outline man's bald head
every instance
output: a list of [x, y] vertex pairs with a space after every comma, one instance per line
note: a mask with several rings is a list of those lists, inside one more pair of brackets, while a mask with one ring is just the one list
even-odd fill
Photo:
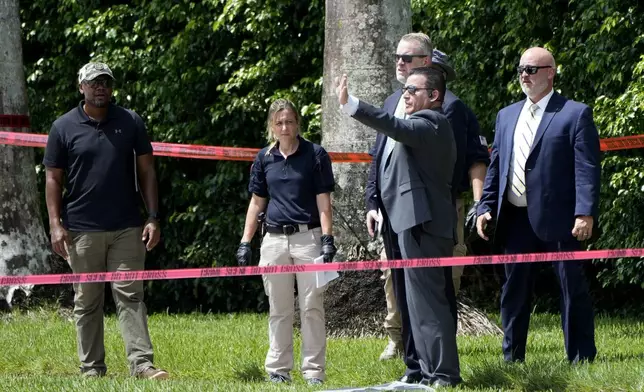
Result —
[[532, 47], [525, 51], [522, 56], [520, 63], [523, 64], [529, 62], [533, 65], [546, 66], [551, 66], [554, 70], [556, 67], [556, 65], [554, 57], [551, 52], [544, 48], [540, 47]]
[[521, 57], [518, 69], [519, 75], [519, 79], [522, 89], [527, 96], [535, 103], [539, 101], [549, 93], [553, 89], [554, 79], [556, 72], [556, 64], [553, 55], [546, 49], [539, 47], [532, 47], [524, 52]]

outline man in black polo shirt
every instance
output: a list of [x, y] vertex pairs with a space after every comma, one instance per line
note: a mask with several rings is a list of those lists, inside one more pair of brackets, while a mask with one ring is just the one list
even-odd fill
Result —
[[[145, 252], [154, 248], [159, 241], [160, 231], [157, 219], [157, 186], [151, 145], [142, 119], [134, 112], [110, 103], [114, 78], [108, 66], [102, 63], [88, 63], [79, 70], [79, 90], [85, 99], [78, 106], [57, 119], [50, 130], [43, 162], [46, 167], [46, 196], [53, 250], [68, 261], [74, 273], [144, 270]], [[112, 289], [131, 374], [140, 378], [165, 379], [168, 373], [153, 366], [153, 350], [147, 327], [147, 312], [143, 299], [143, 281], [112, 282]], [[77, 330], [77, 344], [81, 373], [90, 377], [102, 376], [106, 373], [103, 318], [104, 283], [75, 283], [74, 313]], [[139, 207], [139, 183], [149, 215], [144, 227]], [[63, 182], [65, 177], [65, 193], [63, 198]]]

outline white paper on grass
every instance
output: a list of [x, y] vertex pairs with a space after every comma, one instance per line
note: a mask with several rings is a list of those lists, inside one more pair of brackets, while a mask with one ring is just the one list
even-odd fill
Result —
[[[316, 288], [323, 288], [326, 284], [339, 277], [338, 271], [316, 271]], [[322, 264], [325, 257], [321, 256], [314, 259], [314, 264]]]
[[359, 392], [392, 391], [411, 391], [409, 390], [431, 392], [436, 391], [434, 388], [427, 386], [419, 384], [411, 384], [403, 383], [399, 381], [395, 381], [393, 382], [374, 386], [349, 388], [344, 388], [329, 390], [325, 390], [320, 392]]

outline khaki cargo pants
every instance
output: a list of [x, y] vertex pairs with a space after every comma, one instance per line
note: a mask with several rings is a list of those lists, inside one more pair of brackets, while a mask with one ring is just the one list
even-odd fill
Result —
[[[117, 271], [121, 272], [144, 270], [146, 249], [141, 238], [143, 228], [138, 227], [108, 232], [69, 232], [72, 244], [68, 246], [69, 262], [73, 273], [112, 272]], [[117, 311], [121, 334], [124, 341], [131, 374], [135, 375], [153, 364], [153, 349], [148, 331], [146, 306], [143, 301], [143, 281], [111, 282], [112, 292]], [[74, 315], [77, 331], [77, 349], [82, 373], [94, 368], [101, 373], [106, 372], [104, 338], [104, 283], [74, 283]]]
[[[302, 344], [301, 352], [302, 360], [301, 371], [305, 379], [316, 378], [325, 380], [325, 367], [326, 335], [323, 296], [325, 288], [317, 288], [315, 273], [298, 273], [294, 274], [275, 274], [263, 275], [264, 288], [269, 301], [269, 348], [265, 362], [266, 373], [275, 373], [290, 378], [289, 374], [293, 367], [293, 325], [294, 309], [294, 279], [297, 283], [300, 312]], [[264, 236], [261, 248], [260, 266], [309, 264], [320, 255], [321, 245], [321, 229], [317, 228], [291, 235], [268, 233]]]

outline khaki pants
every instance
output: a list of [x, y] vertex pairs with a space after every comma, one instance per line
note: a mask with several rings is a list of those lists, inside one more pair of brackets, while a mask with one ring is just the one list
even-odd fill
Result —
[[[401, 342], [401, 318], [396, 304], [392, 281], [391, 280], [391, 274], [389, 269], [383, 269], [383, 279], [386, 281], [384, 286], [387, 306], [387, 315], [384, 322], [384, 327], [392, 341], [397, 342]], [[464, 222], [465, 218], [464, 203], [463, 199], [456, 199], [457, 221], [457, 243], [454, 247], [453, 252], [453, 256], [465, 256], [467, 252], [467, 248], [464, 242]], [[464, 270], [464, 266], [452, 266], [452, 277], [455, 293], [458, 294], [460, 287], [461, 279]], [[380, 259], [387, 259], [383, 249]]]
[[[323, 297], [324, 288], [316, 288], [315, 273], [297, 273], [295, 274], [275, 274], [263, 275], [264, 288], [269, 300], [269, 348], [265, 362], [265, 370], [269, 373], [276, 373], [290, 378], [289, 374], [293, 367], [293, 327], [294, 305], [294, 279], [297, 283], [300, 310], [302, 345], [302, 360], [301, 371], [305, 379], [316, 378], [325, 379], [326, 336]], [[260, 266], [276, 265], [308, 264], [321, 255], [321, 228], [290, 235], [268, 233], [264, 236], [261, 248]]]
[[[457, 233], [457, 243], [454, 247], [453, 254], [454, 257], [465, 256], [467, 253], [467, 248], [464, 242], [464, 227], [465, 213], [464, 208], [465, 208], [463, 199], [456, 199], [457, 219], [457, 223], [456, 227]], [[452, 266], [452, 277], [455, 293], [457, 296], [460, 288], [461, 279], [464, 270], [464, 266]]]
[[[384, 322], [384, 327], [390, 339], [397, 344], [401, 343], [401, 333], [402, 323], [399, 311], [398, 312], [390, 269], [382, 269], [383, 274], [382, 278], [385, 280], [384, 287], [386, 299], [387, 313]], [[382, 260], [386, 260], [386, 256], [384, 248], [380, 256]]]
[[[145, 248], [141, 239], [142, 229], [138, 227], [112, 232], [70, 232], [71, 244], [68, 248], [70, 266], [74, 273], [109, 272], [117, 271], [121, 272], [143, 270], [145, 259]], [[123, 281], [111, 283], [113, 297], [116, 305], [121, 334], [124, 342], [131, 375], [153, 365], [153, 350], [148, 331], [147, 320], [147, 312], [143, 299], [143, 281]], [[104, 283], [75, 283], [74, 288], [74, 315], [77, 331], [77, 348], [82, 372], [94, 369], [102, 373], [107, 370], [105, 359], [103, 312], [104, 298]]]

